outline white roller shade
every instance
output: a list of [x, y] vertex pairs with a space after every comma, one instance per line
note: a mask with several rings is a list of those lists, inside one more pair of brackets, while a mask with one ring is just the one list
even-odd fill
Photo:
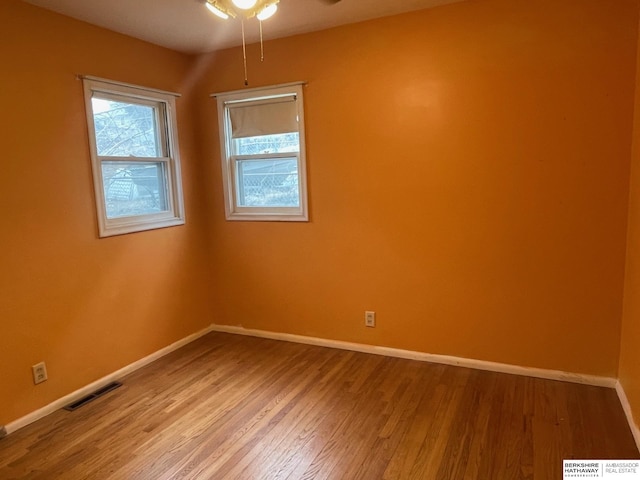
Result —
[[295, 95], [286, 97], [246, 103], [234, 103], [228, 104], [231, 126], [232, 138], [240, 138], [285, 133], [290, 133], [299, 131], [296, 101]]

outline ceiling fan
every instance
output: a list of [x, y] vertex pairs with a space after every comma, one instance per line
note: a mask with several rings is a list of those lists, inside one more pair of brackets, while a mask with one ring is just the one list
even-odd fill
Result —
[[[244, 68], [244, 84], [248, 86], [246, 51], [244, 20], [246, 19], [257, 18], [259, 25], [261, 53], [261, 61], [264, 61], [263, 39], [262, 22], [273, 16], [277, 12], [279, 0], [204, 0], [204, 3], [208, 10], [217, 16], [225, 20], [232, 18], [240, 17], [241, 21]], [[324, 3], [331, 5], [339, 3], [342, 0], [318, 0]]]
[[[238, 16], [243, 16], [246, 18], [251, 18], [255, 17], [261, 21], [268, 19], [277, 11], [279, 0], [205, 0], [205, 6], [214, 14], [223, 19], [234, 18]], [[342, 0], [319, 0], [327, 4], [336, 4]]]

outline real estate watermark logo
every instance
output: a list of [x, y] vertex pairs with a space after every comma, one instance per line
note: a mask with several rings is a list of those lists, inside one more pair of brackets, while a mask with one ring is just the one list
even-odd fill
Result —
[[640, 480], [640, 460], [563, 460], [563, 480], [572, 479], [602, 478], [607, 479], [630, 480]]

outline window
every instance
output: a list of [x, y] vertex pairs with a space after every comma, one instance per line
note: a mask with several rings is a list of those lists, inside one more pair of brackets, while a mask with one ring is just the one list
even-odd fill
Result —
[[83, 80], [84, 84], [99, 232], [100, 237], [116, 235], [184, 224], [175, 110], [175, 95], [163, 92], [88, 77]]
[[307, 207], [302, 83], [275, 87], [247, 90], [216, 95], [218, 107], [221, 151], [226, 215], [227, 220], [308, 221]]

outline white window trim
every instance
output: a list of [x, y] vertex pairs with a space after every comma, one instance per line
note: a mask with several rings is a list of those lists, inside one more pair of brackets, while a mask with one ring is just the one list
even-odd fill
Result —
[[[178, 94], [92, 77], [82, 77], [84, 88], [85, 102], [95, 198], [96, 202], [99, 236], [106, 237], [180, 225], [185, 224], [182, 189], [175, 100]], [[161, 137], [167, 148], [167, 157], [139, 159], [141, 163], [159, 162], [165, 164], [166, 178], [167, 211], [151, 214], [112, 218], [107, 218], [102, 172], [102, 162], [113, 160], [135, 162], [137, 157], [102, 157], [98, 156], [93, 115], [92, 100], [94, 93], [129, 98], [133, 101], [147, 102], [163, 104], [164, 121], [160, 122], [164, 127]]]
[[[294, 83], [215, 94], [211, 95], [217, 99], [219, 135], [220, 140], [223, 186], [226, 219], [234, 221], [292, 221], [305, 222], [309, 220], [308, 211], [307, 179], [306, 172], [306, 157], [303, 88], [304, 82]], [[299, 130], [299, 152], [280, 153], [272, 156], [277, 157], [296, 157], [298, 166], [298, 186], [300, 198], [300, 207], [245, 207], [237, 205], [236, 198], [236, 160], [243, 160], [246, 156], [232, 155], [231, 148], [230, 120], [228, 110], [224, 104], [240, 101], [248, 101], [260, 99], [287, 96], [296, 96], [295, 104], [297, 109]], [[264, 158], [272, 155], [264, 154]]]

